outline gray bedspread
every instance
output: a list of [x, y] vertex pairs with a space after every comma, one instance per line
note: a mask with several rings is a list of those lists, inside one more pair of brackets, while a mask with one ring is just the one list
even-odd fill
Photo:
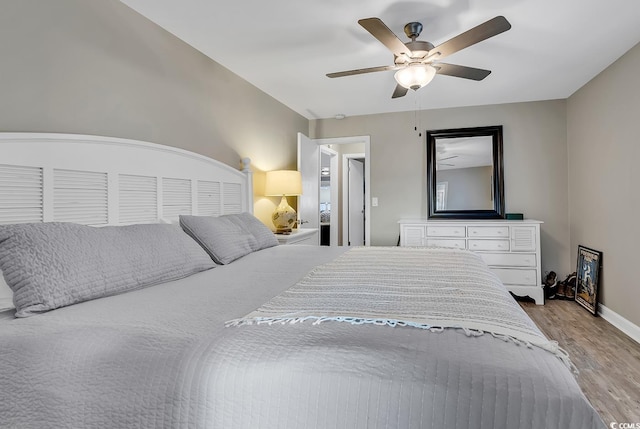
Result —
[[335, 323], [282, 325], [224, 328], [224, 322], [245, 315], [295, 283], [315, 265], [330, 261], [344, 250], [335, 247], [279, 246], [255, 252], [230, 264], [182, 280], [71, 306], [25, 319], [0, 319], [0, 428], [394, 428], [598, 428], [605, 427], [580, 390], [572, 374], [556, 356], [539, 348], [527, 348], [489, 336], [469, 337], [458, 329], [437, 333], [414, 328]]

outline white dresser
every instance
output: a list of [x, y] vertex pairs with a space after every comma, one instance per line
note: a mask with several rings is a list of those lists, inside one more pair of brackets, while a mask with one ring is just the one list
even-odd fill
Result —
[[535, 300], [536, 304], [544, 305], [544, 291], [542, 285], [540, 247], [540, 229], [541, 221], [533, 220], [432, 220], [400, 220], [400, 246], [433, 246], [464, 249], [477, 252], [492, 270], [512, 293], [521, 297], [527, 296]]

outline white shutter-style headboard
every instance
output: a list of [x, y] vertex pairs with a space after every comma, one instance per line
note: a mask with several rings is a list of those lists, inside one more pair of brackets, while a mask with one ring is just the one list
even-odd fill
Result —
[[249, 159], [243, 159], [243, 170], [239, 171], [213, 159], [188, 151], [167, 146], [132, 140], [98, 136], [42, 133], [0, 133], [0, 224], [30, 222], [53, 221], [75, 222], [90, 225], [112, 225], [156, 222], [160, 219], [176, 220], [180, 214], [218, 215], [253, 211], [252, 176], [249, 167]]

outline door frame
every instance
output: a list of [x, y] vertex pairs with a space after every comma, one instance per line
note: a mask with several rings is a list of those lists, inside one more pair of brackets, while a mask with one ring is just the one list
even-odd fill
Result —
[[[371, 222], [371, 167], [370, 142], [370, 136], [362, 135], [364, 136], [355, 136], [330, 138], [312, 139], [319, 145], [334, 145], [356, 143], [364, 143], [365, 150], [364, 154], [365, 172], [365, 246], [371, 246], [371, 232], [370, 228]], [[344, 226], [344, 205], [343, 203], [343, 228]], [[343, 229], [343, 240], [344, 238], [344, 227]], [[363, 158], [362, 154], [360, 154], [360, 158]]]
[[[325, 138], [315, 139], [310, 139], [317, 145], [319, 151], [321, 145], [334, 145], [356, 143], [364, 143], [365, 151], [365, 245], [370, 247], [371, 243], [370, 221], [371, 193], [371, 185], [370, 136], [352, 136], [348, 137]], [[318, 185], [319, 183], [319, 171], [318, 167]], [[319, 211], [317, 215], [319, 221]], [[297, 169], [300, 169], [299, 164]]]
[[[349, 218], [349, 172], [349, 159], [362, 159], [366, 161], [365, 153], [351, 153], [342, 155], [342, 196], [343, 194], [342, 203], [343, 208], [342, 213], [343, 213], [342, 226], [342, 240], [343, 246], [348, 246], [349, 240], [349, 229], [350, 225]], [[366, 174], [367, 170], [365, 164], [365, 175], [364, 182], [365, 194], [364, 198], [366, 207], [367, 196], [366, 193], [368, 189]], [[365, 232], [366, 232], [367, 219], [366, 208], [364, 220], [365, 224]], [[365, 234], [365, 245], [368, 245], [368, 240]]]

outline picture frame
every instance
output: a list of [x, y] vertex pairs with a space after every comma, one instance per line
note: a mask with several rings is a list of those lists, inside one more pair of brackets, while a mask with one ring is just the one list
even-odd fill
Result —
[[576, 277], [575, 300], [578, 304], [582, 306], [597, 317], [597, 312], [600, 275], [602, 264], [602, 252], [580, 245], [578, 247]]

